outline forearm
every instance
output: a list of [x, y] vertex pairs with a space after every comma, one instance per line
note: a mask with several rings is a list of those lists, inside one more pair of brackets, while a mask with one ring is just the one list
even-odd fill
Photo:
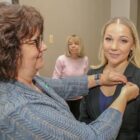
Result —
[[[53, 106], [50, 102], [50, 101], [46, 102], [38, 103], [34, 102], [33, 104], [27, 104], [28, 106], [21, 107], [21, 108], [19, 106], [18, 112], [15, 111], [3, 121], [3, 124], [5, 123], [6, 126], [3, 125], [4, 130], [9, 133], [3, 133], [3, 136], [7, 138], [8, 136], [13, 138], [14, 140], [18, 140], [23, 138], [27, 140], [28, 139], [33, 140], [38, 139], [42, 139], [46, 140], [50, 139], [54, 140], [56, 139], [60, 139], [73, 140], [71, 139], [80, 140], [106, 140], [115, 139], [121, 123], [122, 116], [120, 112], [111, 108], [105, 111], [96, 121], [91, 123], [88, 126], [84, 123], [79, 122], [76, 120], [74, 118], [64, 106], [64, 110], [60, 108], [62, 110], [59, 110], [59, 106], [56, 110], [55, 106], [54, 101]], [[14, 131], [8, 130], [13, 126], [16, 131]], [[22, 110], [23, 113], [21, 113], [21, 109]]]
[[67, 99], [72, 97], [84, 95], [88, 93], [89, 92], [88, 87], [88, 85], [87, 76], [82, 76], [78, 77], [66, 77], [62, 79], [55, 79], [47, 78], [43, 81], [49, 86], [47, 87], [51, 88], [51, 91], [53, 88], [53, 91], [60, 95], [62, 98]]
[[[103, 113], [96, 121], [91, 123], [92, 124], [87, 125], [83, 123], [81, 123], [76, 120], [72, 118], [69, 118], [62, 114], [58, 112], [57, 113], [52, 111], [51, 115], [45, 115], [47, 116], [46, 119], [42, 117], [39, 117], [42, 115], [35, 115], [36, 117], [29, 116], [28, 116], [21, 121], [20, 120], [20, 125], [16, 125], [16, 129], [19, 130], [23, 130], [18, 132], [28, 137], [30, 137], [30, 140], [33, 140], [35, 137], [39, 139], [42, 136], [47, 140], [47, 139], [52, 138], [52, 140], [59, 139], [63, 139], [70, 140], [74, 139], [87, 140], [106, 140], [115, 139], [117, 135], [121, 124], [121, 120], [122, 118], [121, 113], [117, 111], [112, 109], [109, 109]], [[18, 124], [18, 120], [17, 119], [14, 123]], [[15, 138], [19, 136], [15, 134]], [[29, 135], [32, 134], [32, 137]], [[26, 125], [26, 126], [24, 125], [25, 123]]]
[[105, 110], [96, 120], [91, 123], [92, 125], [92, 129], [96, 131], [95, 132], [97, 133], [97, 139], [95, 140], [111, 140], [116, 139], [117, 136], [122, 122], [122, 113], [117, 110], [112, 108], [109, 108]]

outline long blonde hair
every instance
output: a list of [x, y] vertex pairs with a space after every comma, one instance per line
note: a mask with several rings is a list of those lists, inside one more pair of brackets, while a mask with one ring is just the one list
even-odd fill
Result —
[[103, 49], [103, 43], [104, 37], [106, 30], [109, 25], [114, 23], [118, 23], [118, 20], [120, 24], [127, 26], [130, 30], [131, 34], [133, 38], [134, 47], [132, 51], [129, 53], [131, 53], [128, 57], [128, 61], [132, 63], [138, 67], [140, 67], [140, 63], [139, 59], [140, 55], [140, 43], [138, 33], [136, 28], [132, 21], [131, 21], [128, 19], [124, 17], [115, 17], [111, 19], [104, 25], [104, 26], [102, 30], [101, 37], [101, 41], [100, 45], [99, 56], [98, 55], [100, 62], [101, 63], [97, 66], [96, 67], [96, 68], [106, 65], [108, 61], [107, 60], [104, 54]]

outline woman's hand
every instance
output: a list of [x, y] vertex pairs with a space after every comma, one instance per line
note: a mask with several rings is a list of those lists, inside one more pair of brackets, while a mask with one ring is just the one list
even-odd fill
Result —
[[127, 103], [129, 101], [136, 98], [139, 94], [139, 87], [137, 85], [130, 82], [125, 83], [127, 84], [122, 88], [120, 95], [123, 99], [124, 97], [124, 101], [125, 99]]
[[114, 71], [106, 71], [108, 72], [103, 72], [105, 73], [101, 74], [100, 79], [100, 85], [107, 85], [105, 86], [115, 85], [123, 83], [126, 83], [127, 81], [127, 79], [124, 75]]
[[120, 94], [116, 100], [111, 104], [110, 108], [111, 108], [115, 109], [119, 111], [123, 114], [125, 110], [127, 103], [128, 102], [131, 100], [135, 99], [139, 94], [139, 90], [138, 86], [132, 83], [128, 82], [126, 84], [122, 89]]

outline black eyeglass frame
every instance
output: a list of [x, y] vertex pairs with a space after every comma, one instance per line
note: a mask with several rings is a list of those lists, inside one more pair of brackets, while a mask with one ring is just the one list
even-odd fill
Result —
[[40, 49], [41, 45], [42, 45], [43, 37], [42, 35], [39, 36], [35, 39], [26, 41], [21, 44], [28, 44], [32, 45], [35, 44], [36, 48], [39, 49]]

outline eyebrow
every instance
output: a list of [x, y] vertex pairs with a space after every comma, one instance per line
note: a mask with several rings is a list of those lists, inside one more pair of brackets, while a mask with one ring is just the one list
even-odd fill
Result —
[[[122, 35], [121, 35], [118, 37], [125, 38], [129, 38], [127, 39], [133, 38], [128, 36]], [[112, 35], [111, 34], [107, 34], [105, 36], [104, 34], [104, 38], [106, 36], [112, 37]]]
[[129, 40], [129, 37], [127, 36], [119, 36], [123, 38], [128, 38]]

